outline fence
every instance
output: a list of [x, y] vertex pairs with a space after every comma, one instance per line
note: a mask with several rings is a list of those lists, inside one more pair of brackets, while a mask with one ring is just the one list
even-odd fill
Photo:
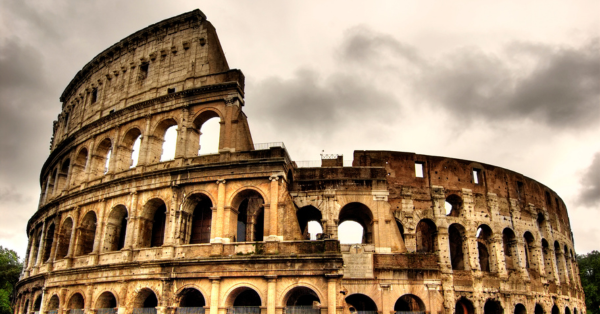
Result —
[[263, 150], [268, 149], [272, 147], [281, 147], [285, 149], [285, 146], [283, 142], [271, 142], [267, 143], [255, 143], [254, 145], [254, 149], [257, 150]]
[[285, 314], [318, 314], [320, 313], [320, 309], [312, 306], [289, 306], [285, 308]]
[[260, 314], [261, 311], [259, 306], [235, 306], [233, 307], [228, 308], [228, 314]]
[[117, 314], [118, 310], [119, 309], [113, 308], [100, 308], [98, 309], [97, 310], [97, 314]]
[[72, 314], [84, 314], [84, 309], [72, 309], [67, 313]]
[[47, 314], [57, 314], [58, 312], [58, 310], [51, 310], [47, 311]]
[[156, 308], [134, 308], [132, 314], [156, 314], [157, 312]]
[[204, 314], [205, 312], [205, 308], [203, 307], [180, 307], [176, 309], [176, 314]]

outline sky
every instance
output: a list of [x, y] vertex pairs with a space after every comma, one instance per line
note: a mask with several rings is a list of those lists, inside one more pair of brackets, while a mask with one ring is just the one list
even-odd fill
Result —
[[97, 54], [127, 36], [153, 23], [199, 8], [215, 26], [230, 67], [241, 69], [246, 77], [245, 108], [255, 143], [284, 142], [293, 160], [318, 160], [320, 153], [342, 154], [350, 161], [354, 150], [392, 150], [465, 159], [501, 166], [535, 179], [557, 192], [567, 205], [578, 254], [600, 249], [600, 55], [600, 3], [596, 1], [311, 1], [146, 1], [0, 0], [0, 245], [13, 249], [23, 258], [27, 247], [26, 223], [37, 208], [40, 192], [39, 173], [48, 154], [53, 122], [61, 111], [60, 94], [78, 71]]

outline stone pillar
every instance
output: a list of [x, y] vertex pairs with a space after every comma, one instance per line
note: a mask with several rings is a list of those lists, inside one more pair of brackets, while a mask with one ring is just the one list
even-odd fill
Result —
[[208, 277], [211, 282], [211, 286], [210, 305], [210, 310], [208, 314], [218, 314], [219, 303], [220, 289], [220, 277]]
[[327, 296], [328, 314], [338, 314], [336, 313], [337, 307], [337, 301], [336, 303], [337, 295], [337, 276], [335, 277], [331, 277], [327, 278], [328, 287]]
[[137, 166], [144, 166], [148, 164], [149, 157], [148, 155], [150, 151], [150, 147], [152, 143], [153, 135], [152, 137], [150, 133], [150, 129], [151, 115], [147, 115], [145, 121], [145, 129], [141, 139], [140, 148], [140, 153], [138, 158], [138, 162]]
[[559, 251], [557, 255], [558, 258], [557, 263], [558, 263], [557, 267], [559, 267], [564, 270], [562, 272], [563, 276], [561, 276], [561, 282], [563, 282], [568, 285], [569, 283], [569, 277], [567, 271], [565, 256], [565, 254], [561, 251]]
[[392, 314], [394, 313], [393, 308], [390, 301], [390, 284], [380, 284], [381, 294], [382, 299], [381, 302], [382, 306], [381, 313], [386, 314]]
[[276, 296], [277, 276], [272, 275], [270, 276], [266, 276], [267, 282], [267, 288], [267, 314], [275, 314], [276, 308]]
[[92, 137], [89, 147], [88, 156], [84, 169], [85, 173], [84, 174], [85, 180], [84, 184], [86, 184], [90, 181], [93, 170], [94, 164], [94, 159], [96, 159], [95, 138], [96, 137]]
[[44, 220], [43, 222], [40, 239], [38, 244], [38, 248], [35, 265], [36, 266], [40, 265], [42, 262], [41, 260], [43, 256], [44, 243], [45, 241], [46, 233], [45, 235], [46, 229], [46, 221]]
[[24, 261], [23, 273], [27, 276], [29, 274], [25, 274], [25, 272], [29, 270], [30, 266], [30, 261], [31, 249], [33, 245], [34, 237], [35, 236], [30, 235], [28, 238], [28, 244], [26, 254]]
[[104, 234], [103, 229], [104, 231], [104, 215], [106, 208], [106, 202], [103, 198], [99, 203], [98, 217], [97, 221], [96, 226], [94, 241], [92, 254], [98, 254], [102, 241], [103, 243]]
[[559, 275], [558, 261], [557, 258], [556, 254], [553, 247], [549, 245], [548, 249], [550, 257], [553, 276], [556, 285], [560, 285], [561, 279]]
[[270, 195], [269, 218], [269, 235], [266, 241], [278, 241], [283, 240], [278, 237], [278, 205], [279, 183], [279, 176], [273, 175], [269, 178], [271, 182], [270, 191]]
[[70, 237], [68, 252], [66, 257], [68, 258], [72, 258], [74, 254], [74, 251], [77, 237], [76, 236], [79, 225], [79, 219], [78, 221], [79, 213], [79, 209], [77, 206], [73, 211], [73, 224], [72, 231]]
[[540, 276], [545, 277], [545, 270], [544, 259], [542, 249], [542, 247], [534, 244], [529, 246], [532, 253], [532, 258], [536, 263], [537, 267], [534, 267], [534, 265], [530, 265], [536, 270], [537, 270]]
[[60, 213], [56, 216], [55, 221], [55, 226], [54, 237], [52, 241], [50, 256], [49, 260], [53, 262], [55, 261], [56, 253], [56, 249], [59, 241], [60, 231], [62, 226], [61, 224], [61, 220], [62, 216]]
[[467, 236], [466, 237], [466, 241], [468, 246], [469, 256], [469, 261], [470, 269], [472, 270], [476, 270], [481, 271], [481, 267], [479, 257], [478, 243], [477, 241], [476, 234], [472, 234], [471, 232], [467, 230], [466, 232], [471, 235]]
[[182, 107], [181, 111], [180, 120], [180, 125], [178, 126], [177, 137], [176, 149], [174, 159], [186, 157], [187, 136], [188, 134], [187, 129], [188, 129], [187, 125], [189, 124], [188, 117], [188, 107]]
[[133, 238], [135, 227], [135, 219], [134, 219], [137, 206], [138, 196], [137, 192], [130, 192], [130, 206], [127, 219], [127, 228], [125, 238], [124, 248], [130, 250], [132, 249], [133, 245]]
[[211, 239], [211, 243], [223, 243], [223, 234], [224, 220], [225, 192], [225, 186], [226, 180], [222, 179], [217, 180], [218, 189], [217, 204], [217, 216], [212, 218], [216, 220], [216, 228], [215, 237]]
[[492, 250], [496, 256], [497, 272], [501, 278], [507, 278], [508, 274], [507, 272], [503, 247], [503, 240], [501, 235], [495, 235], [490, 238], [491, 246]]
[[516, 241], [516, 247], [514, 251], [516, 255], [514, 259], [513, 257], [513, 262], [517, 262], [518, 263], [517, 267], [522, 277], [527, 278], [528, 278], [528, 275], [526, 267], [527, 262], [526, 260], [527, 256], [525, 252], [525, 245], [522, 239], [523, 238], [517, 238]]
[[438, 251], [440, 264], [442, 273], [447, 273], [451, 272], [452, 268], [450, 253], [449, 239], [449, 235], [447, 227], [438, 227], [438, 231], [436, 236], [439, 250]]

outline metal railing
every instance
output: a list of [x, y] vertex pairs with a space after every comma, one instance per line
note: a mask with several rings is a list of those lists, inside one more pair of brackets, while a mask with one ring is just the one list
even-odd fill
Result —
[[156, 314], [157, 312], [156, 308], [134, 308], [132, 314]]
[[84, 314], [84, 309], [72, 309], [70, 310], [69, 310], [68, 314]]
[[261, 311], [259, 306], [235, 306], [233, 307], [229, 307], [227, 313], [230, 314], [260, 314]]
[[395, 314], [425, 314], [425, 312], [423, 311], [395, 311]]
[[376, 314], [379, 312], [375, 311], [357, 311], [352, 314]]
[[[305, 161], [295, 161], [296, 164], [298, 168], [318, 168], [322, 167], [322, 160], [307, 160]], [[344, 160], [343, 163], [343, 167], [352, 167], [353, 160]]]
[[180, 307], [176, 309], [176, 314], [204, 314], [205, 312], [205, 308], [203, 307]]
[[51, 310], [47, 311], [47, 314], [57, 314], [58, 312], [58, 310]]
[[100, 308], [98, 309], [97, 310], [97, 314], [116, 314], [118, 313], [118, 309], [116, 308]]
[[271, 142], [267, 143], [255, 143], [254, 145], [254, 149], [257, 150], [263, 150], [268, 149], [272, 147], [281, 147], [285, 149], [286, 148], [283, 142]]
[[285, 309], [285, 314], [318, 314], [320, 313], [320, 309], [316, 307], [310, 306], [287, 306]]

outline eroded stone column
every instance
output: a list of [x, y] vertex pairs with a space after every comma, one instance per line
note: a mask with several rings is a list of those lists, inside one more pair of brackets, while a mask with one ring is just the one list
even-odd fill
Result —
[[37, 266], [41, 264], [41, 261], [43, 254], [44, 245], [46, 234], [45, 235], [46, 229], [46, 221], [44, 220], [43, 222], [40, 239], [38, 245], [38, 249], [35, 264], [35, 266]]
[[216, 229], [215, 238], [211, 239], [211, 243], [222, 243], [223, 241], [224, 214], [225, 198], [225, 186], [226, 180], [222, 179], [216, 182], [218, 186], [217, 207], [216, 217], [213, 218], [216, 220]]
[[337, 304], [336, 300], [337, 296], [337, 277], [330, 277], [327, 279], [328, 287], [328, 294], [327, 300], [328, 310], [328, 314], [336, 314]]
[[104, 215], [106, 208], [106, 202], [103, 198], [99, 203], [98, 218], [96, 225], [93, 248], [92, 254], [98, 254], [100, 246], [101, 241], [102, 243], [104, 231], [103, 233], [104, 225]]
[[267, 287], [267, 314], [275, 314], [276, 306], [276, 296], [277, 276], [266, 276], [267, 282], [268, 280]]
[[210, 310], [209, 314], [218, 314], [220, 285], [220, 277], [208, 277], [211, 282], [211, 286], [210, 305]]
[[273, 175], [269, 178], [271, 182], [270, 191], [270, 195], [269, 218], [269, 236], [266, 241], [276, 241], [280, 240], [278, 236], [278, 205], [279, 183], [279, 176]]
[[79, 218], [79, 209], [77, 206], [73, 211], [73, 226], [72, 231], [70, 237], [68, 252], [66, 257], [68, 258], [72, 258], [73, 256], [76, 243], [75, 242], [77, 238], [76, 236], [79, 225], [78, 216]]

